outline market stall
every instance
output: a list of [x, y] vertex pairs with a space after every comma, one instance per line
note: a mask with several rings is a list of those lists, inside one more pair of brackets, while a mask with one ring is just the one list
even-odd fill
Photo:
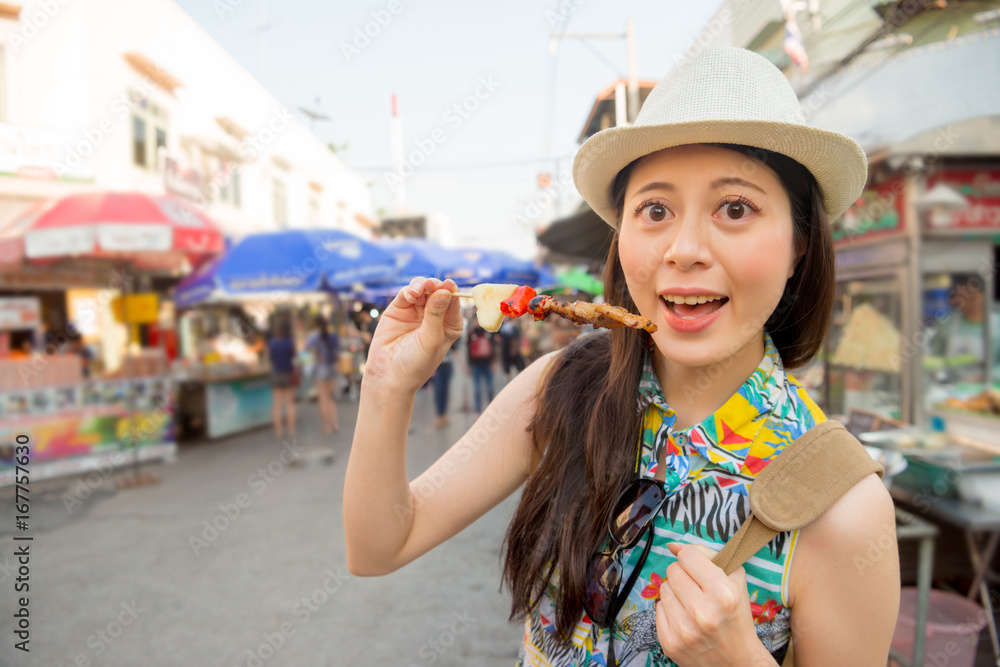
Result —
[[[269, 378], [270, 367], [264, 351], [266, 332], [273, 331], [275, 318], [283, 318], [290, 324], [297, 349], [301, 351], [315, 314], [338, 303], [336, 292], [363, 282], [389, 279], [397, 271], [394, 255], [344, 231], [311, 229], [255, 234], [244, 238], [223, 255], [179, 283], [174, 294], [175, 305], [183, 311], [180, 320], [182, 356], [173, 373], [181, 388], [180, 419], [186, 430], [203, 433], [212, 440], [270, 424], [272, 401]], [[309, 382], [300, 382], [297, 393], [300, 398], [309, 394]], [[300, 355], [300, 368], [307, 369], [311, 362], [306, 355]], [[335, 324], [342, 334], [343, 321]]]
[[[193, 208], [169, 197], [132, 193], [90, 192], [39, 203], [0, 230], [0, 301], [31, 321], [31, 328], [9, 331], [6, 346], [0, 345], [3, 385], [0, 389], [0, 441], [11, 443], [18, 432], [30, 436], [34, 479], [98, 470], [108, 476], [116, 467], [144, 460], [171, 459], [176, 453], [173, 387], [168, 374], [168, 358], [173, 349], [172, 306], [162, 299], [163, 290], [190, 266], [221, 250], [223, 238], [213, 224]], [[0, 450], [0, 484], [13, 484], [15, 471], [12, 451]]]
[[[859, 203], [836, 225], [834, 235], [837, 261], [836, 294], [831, 330], [825, 345], [826, 379], [823, 401], [828, 412], [844, 414], [859, 408], [914, 424], [929, 425], [933, 419], [938, 428], [998, 441], [995, 426], [1000, 424], [1000, 339], [1000, 308], [996, 292], [997, 241], [1000, 237], [1000, 171], [957, 166], [942, 169], [921, 182], [913, 175], [894, 174], [868, 187]], [[938, 198], [944, 185], [955, 199], [950, 205]]]
[[[929, 174], [891, 172], [884, 163], [874, 166], [871, 184], [859, 202], [835, 225], [836, 297], [831, 330], [824, 347], [825, 379], [822, 404], [828, 414], [843, 415], [864, 444], [894, 455], [903, 468], [891, 480], [893, 499], [940, 527], [962, 532], [969, 565], [958, 576], [972, 576], [966, 595], [993, 611], [989, 585], [999, 580], [991, 565], [1000, 541], [1000, 311], [996, 277], [1000, 223], [1000, 174], [995, 161], [942, 161]], [[994, 656], [1000, 665], [1000, 646], [994, 614], [985, 614]]]
[[[164, 360], [157, 355], [137, 353], [126, 358], [126, 362], [113, 370], [103, 363], [95, 363], [80, 332], [44, 330], [38, 297], [0, 297], [0, 320], [6, 321], [0, 341], [0, 442], [13, 443], [16, 433], [30, 434], [33, 459], [32, 479], [42, 479], [94, 470], [107, 470], [137, 460], [172, 459], [176, 450], [173, 428], [171, 390]], [[0, 447], [0, 486], [13, 484], [15, 476], [13, 449]], [[12, 322], [11, 312], [21, 321]]]

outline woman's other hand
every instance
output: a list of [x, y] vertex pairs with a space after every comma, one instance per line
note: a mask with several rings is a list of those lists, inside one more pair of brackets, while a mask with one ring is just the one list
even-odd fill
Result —
[[757, 637], [751, 610], [745, 572], [742, 566], [728, 576], [711, 560], [717, 552], [704, 546], [673, 543], [667, 545], [678, 560], [667, 568], [664, 581], [660, 588], [660, 601], [656, 606], [656, 626], [658, 639], [665, 654], [680, 666], [749, 665], [772, 665], [776, 664]]
[[382, 314], [374, 335], [365, 370], [365, 383], [376, 383], [394, 391], [415, 392], [433, 373], [454, 341], [460, 336], [463, 328], [459, 300], [450, 293], [458, 291], [454, 282], [425, 278], [416, 278], [401, 290]]

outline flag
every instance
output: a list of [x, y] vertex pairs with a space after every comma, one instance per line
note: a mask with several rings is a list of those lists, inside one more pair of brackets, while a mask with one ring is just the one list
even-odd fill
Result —
[[808, 72], [809, 68], [809, 61], [801, 33], [796, 22], [792, 18], [787, 18], [785, 25], [785, 35], [783, 47], [785, 52], [788, 54], [793, 63], [799, 67], [804, 72]]

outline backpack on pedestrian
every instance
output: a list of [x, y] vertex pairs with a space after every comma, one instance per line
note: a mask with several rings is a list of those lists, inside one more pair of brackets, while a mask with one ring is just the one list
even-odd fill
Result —
[[494, 354], [493, 347], [493, 343], [490, 335], [484, 332], [480, 334], [474, 334], [470, 342], [470, 357], [474, 360], [480, 361], [493, 359]]

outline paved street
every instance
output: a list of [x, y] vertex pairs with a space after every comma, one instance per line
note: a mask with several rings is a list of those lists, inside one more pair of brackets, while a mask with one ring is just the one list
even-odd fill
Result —
[[[221, 441], [182, 446], [177, 463], [149, 465], [162, 479], [158, 485], [119, 491], [109, 479], [69, 512], [63, 501], [77, 486], [68, 479], [32, 484], [32, 529], [36, 537], [30, 548], [30, 656], [14, 649], [15, 568], [11, 490], [1, 489], [0, 566], [1, 665], [203, 666], [348, 665], [392, 666], [457, 665], [510, 666], [516, 658], [522, 628], [507, 623], [508, 597], [499, 593], [499, 545], [517, 499], [513, 497], [450, 542], [392, 576], [356, 579], [347, 572], [342, 521], [343, 482], [357, 403], [340, 402], [342, 431], [331, 440], [337, 456], [333, 465], [311, 468], [284, 466], [278, 458], [283, 448], [266, 428]], [[461, 396], [452, 396], [452, 426], [432, 433], [433, 410], [430, 392], [420, 392], [407, 456], [411, 478], [431, 463], [471, 424], [474, 415], [457, 411]], [[300, 404], [300, 443], [323, 446], [315, 403]], [[206, 529], [205, 521], [223, 527], [217, 533]], [[269, 468], [268, 481], [256, 471]], [[226, 519], [221, 503], [234, 518]]]

